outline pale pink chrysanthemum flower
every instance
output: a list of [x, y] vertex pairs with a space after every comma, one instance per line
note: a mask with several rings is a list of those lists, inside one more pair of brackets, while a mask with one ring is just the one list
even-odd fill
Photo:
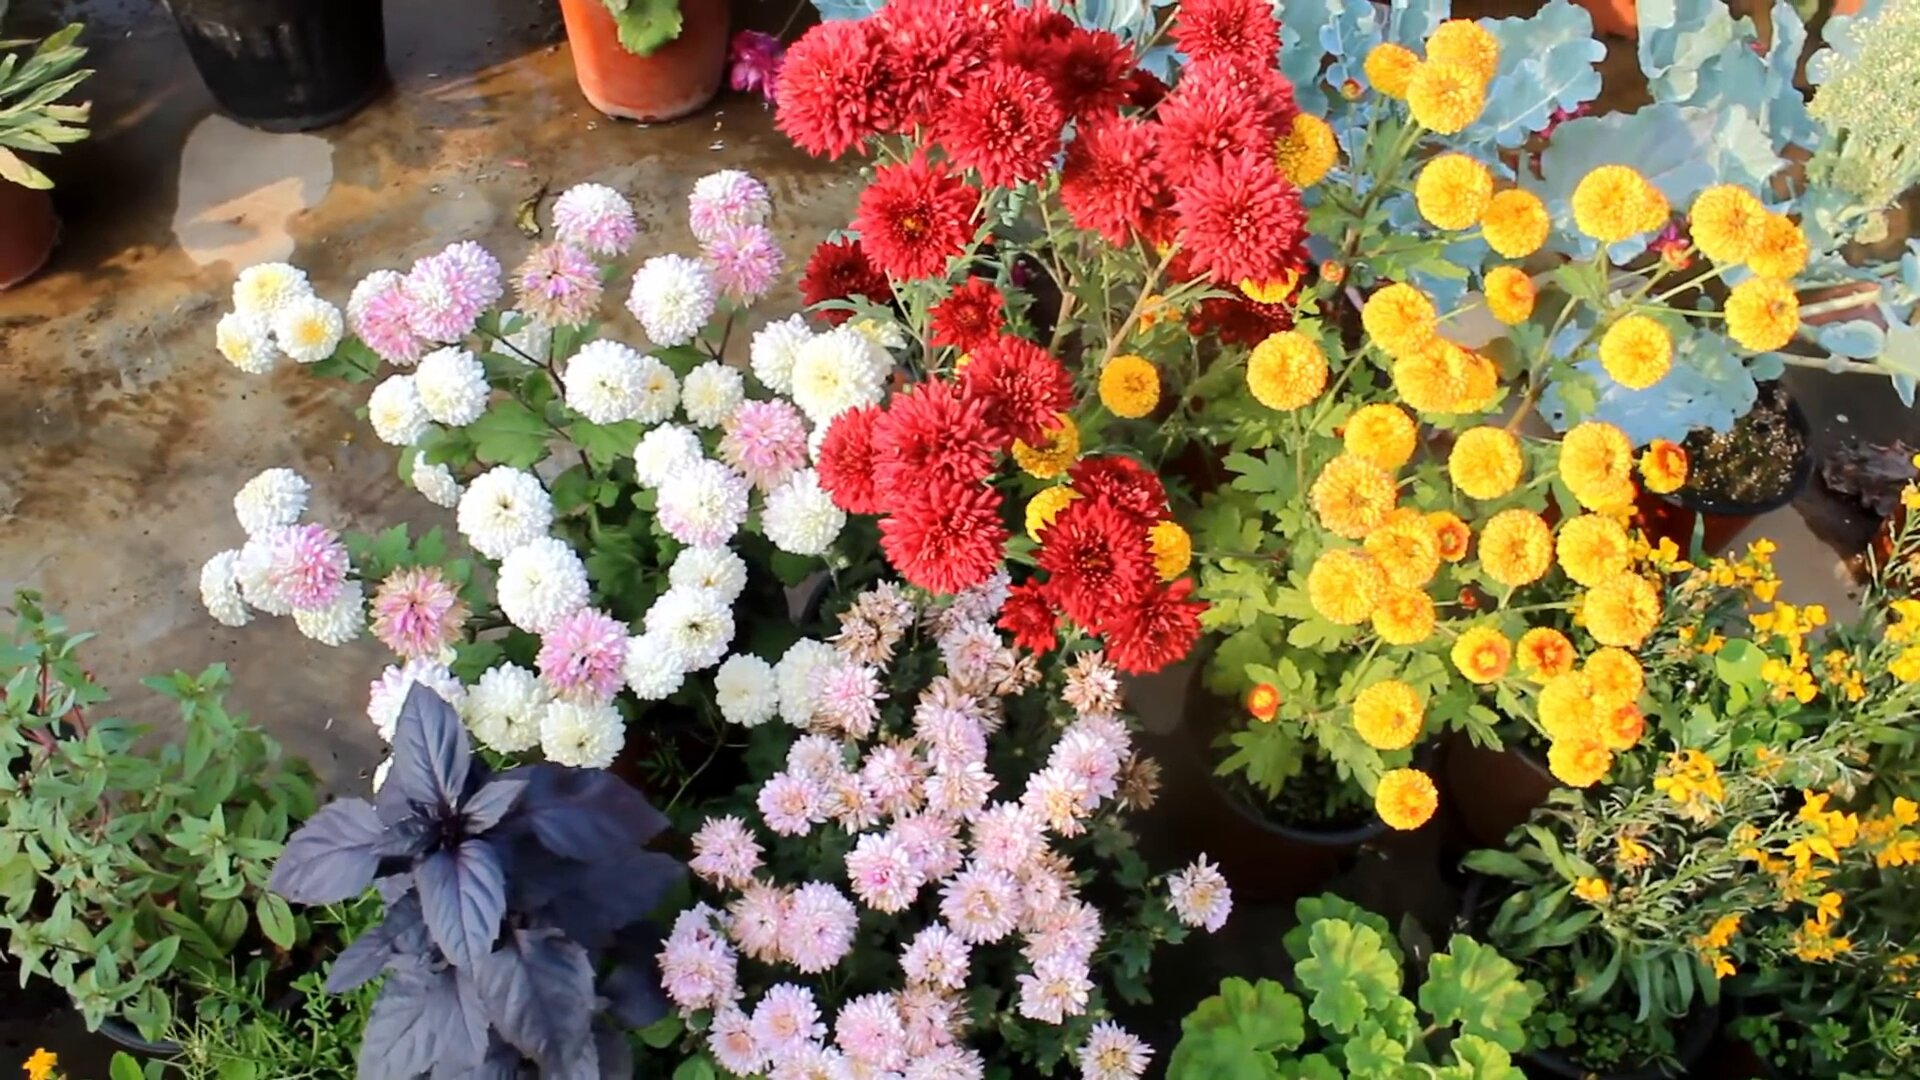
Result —
[[381, 582], [372, 599], [372, 627], [375, 637], [402, 658], [435, 658], [462, 638], [470, 611], [453, 584], [446, 579], [438, 567], [424, 566], [398, 569]]
[[952, 617], [990, 624], [996, 621], [1010, 593], [1012, 582], [1010, 573], [1003, 565], [987, 579], [956, 594], [949, 607]]
[[746, 478], [723, 463], [710, 460], [698, 460], [684, 466], [662, 483], [657, 493], [656, 518], [662, 528], [682, 544], [693, 547], [718, 547], [727, 545], [748, 517], [751, 487]]
[[925, 882], [904, 844], [890, 834], [869, 833], [860, 837], [845, 859], [848, 882], [855, 895], [870, 908], [883, 913], [896, 913], [904, 910], [913, 903]]
[[783, 926], [784, 949], [795, 968], [804, 974], [818, 974], [836, 965], [851, 950], [859, 917], [853, 903], [830, 883], [810, 882], [799, 886], [794, 890]]
[[963, 1012], [960, 1001], [954, 994], [931, 985], [908, 986], [897, 995], [897, 1008], [904, 1026], [906, 1050], [909, 1056], [917, 1058], [952, 1044], [964, 1028]]
[[1231, 893], [1227, 880], [1203, 853], [1194, 863], [1171, 878], [1168, 884], [1170, 893], [1169, 906], [1184, 924], [1216, 933], [1226, 922], [1232, 907]]
[[854, 998], [842, 1007], [834, 1021], [834, 1043], [855, 1062], [870, 1069], [885, 1071], [899, 1070], [906, 1065], [905, 1029], [893, 995], [886, 993], [873, 993]]
[[970, 967], [971, 947], [943, 924], [935, 922], [920, 930], [902, 953], [900, 962], [903, 971], [911, 983], [956, 990], [965, 990]]
[[741, 951], [750, 958], [765, 963], [779, 962], [785, 956], [782, 934], [786, 913], [790, 905], [790, 897], [787, 891], [771, 885], [756, 883], [746, 887], [742, 894], [728, 908], [730, 934]]
[[1068, 735], [1079, 734], [1097, 741], [1117, 760], [1124, 761], [1133, 751], [1133, 737], [1125, 722], [1117, 715], [1083, 716], [1067, 727], [1063, 733], [1063, 739]]
[[828, 736], [809, 733], [800, 737], [790, 746], [786, 761], [786, 772], [822, 782], [844, 774], [847, 770], [842, 742]]
[[743, 30], [735, 35], [729, 47], [729, 83], [734, 91], [758, 93], [769, 103], [774, 100], [780, 69], [784, 60], [785, 48], [777, 36], [763, 31]]
[[903, 1074], [903, 1080], [982, 1080], [985, 1074], [985, 1064], [979, 1053], [973, 1049], [957, 1045], [941, 1046], [928, 1055], [914, 1059]]
[[863, 739], [870, 735], [879, 715], [879, 703], [885, 696], [877, 670], [869, 666], [843, 661], [827, 666], [816, 674], [816, 688], [815, 719], [855, 739]]
[[534, 249], [514, 272], [514, 279], [517, 309], [546, 327], [574, 326], [590, 321], [599, 307], [604, 290], [598, 266], [584, 251], [565, 243], [552, 243]]
[[330, 607], [338, 597], [350, 568], [349, 553], [333, 530], [319, 524], [307, 523], [265, 530], [254, 539], [263, 540], [267, 563], [267, 577], [273, 592], [294, 610], [319, 611]]
[[791, 983], [779, 983], [770, 988], [753, 1010], [750, 1026], [757, 1043], [771, 1058], [776, 1058], [825, 1037], [827, 1030], [811, 990]]
[[719, 447], [719, 456], [762, 491], [772, 491], [807, 464], [808, 431], [802, 414], [790, 403], [783, 399], [744, 402], [726, 421]]
[[720, 913], [706, 904], [699, 904], [679, 914], [659, 956], [662, 986], [668, 997], [683, 1009], [690, 1010], [730, 1004], [738, 995], [737, 959], [723, 935], [714, 929], [714, 919]]
[[884, 813], [890, 816], [900, 816], [917, 811], [923, 800], [923, 785], [926, 774], [925, 764], [914, 754], [911, 744], [896, 743], [876, 747], [869, 752], [861, 767], [861, 776], [868, 789], [879, 802]]
[[1144, 1074], [1152, 1059], [1152, 1050], [1146, 1043], [1112, 1021], [1102, 1021], [1093, 1025], [1086, 1041], [1076, 1055], [1084, 1080], [1136, 1080]]
[[784, 265], [784, 255], [772, 231], [761, 225], [731, 225], [723, 227], [702, 247], [715, 283], [726, 297], [738, 304], [751, 304], [767, 294], [777, 282]]
[[754, 880], [754, 874], [761, 864], [763, 849], [741, 818], [729, 815], [710, 819], [696, 832], [691, 841], [694, 854], [689, 866], [696, 874], [722, 888], [743, 888]]
[[431, 342], [456, 343], [473, 330], [481, 315], [502, 297], [501, 266], [483, 247], [469, 240], [453, 243], [441, 252], [417, 261], [406, 276], [403, 287], [408, 306], [408, 324], [415, 334]]
[[598, 258], [612, 258], [625, 254], [638, 236], [638, 224], [632, 207], [626, 198], [609, 186], [592, 183], [582, 183], [572, 187], [558, 197], [552, 209], [552, 221], [556, 237], [562, 242], [582, 249]]
[[878, 824], [884, 816], [880, 804], [857, 773], [843, 771], [827, 777], [821, 781], [826, 814], [838, 823], [849, 835], [863, 832]]
[[1045, 845], [1042, 819], [1032, 808], [1018, 803], [998, 803], [981, 812], [973, 821], [971, 832], [971, 848], [974, 858], [983, 865], [1016, 875], [1030, 862], [1039, 856]]
[[956, 678], [970, 685], [976, 685], [985, 681], [1005, 647], [998, 633], [991, 624], [969, 620], [956, 621], [939, 639], [938, 645], [948, 671]]
[[1097, 651], [1079, 654], [1068, 670], [1062, 698], [1082, 717], [1111, 717], [1119, 711], [1123, 700], [1117, 672], [1105, 659], [1103, 653]]
[[708, 1048], [714, 1059], [725, 1071], [738, 1076], [750, 1076], [761, 1071], [767, 1060], [767, 1056], [752, 1033], [750, 1017], [737, 1008], [729, 1007], [716, 1012], [712, 1019], [708, 1035]]
[[980, 761], [962, 762], [944, 762], [936, 766], [925, 782], [924, 789], [929, 809], [939, 814], [962, 819], [969, 819], [984, 808], [997, 782]]
[[[1074, 898], [1074, 884], [1042, 863], [1036, 863], [1017, 875], [1020, 885], [1022, 901], [1022, 916], [1019, 929], [1028, 936], [1030, 946], [1036, 937], [1041, 936], [1062, 917], [1063, 910]], [[1029, 954], [1030, 961], [1049, 950], [1043, 945], [1036, 953]]]
[[625, 680], [624, 670], [629, 639], [628, 627], [612, 617], [592, 608], [582, 608], [558, 619], [542, 637], [537, 664], [542, 679], [562, 701], [599, 704], [611, 701]]
[[843, 1052], [836, 1048], [813, 1044], [806, 1044], [772, 1057], [766, 1080], [858, 1080], [854, 1065]]
[[976, 862], [969, 863], [943, 886], [940, 913], [955, 933], [970, 944], [981, 945], [1000, 941], [1014, 930], [1020, 916], [1020, 897], [1016, 880], [1004, 870]]
[[458, 708], [466, 703], [466, 689], [445, 666], [435, 661], [413, 659], [400, 666], [389, 666], [369, 686], [368, 715], [383, 741], [391, 742], [407, 698], [416, 684], [431, 690], [448, 704]]
[[1119, 775], [1124, 759], [1124, 751], [1116, 751], [1112, 743], [1093, 730], [1086, 730], [1077, 725], [1065, 731], [1050, 753], [1048, 767], [1059, 770], [1077, 778], [1087, 786], [1096, 802], [1110, 798], [1117, 792]]
[[1022, 801], [1052, 832], [1063, 837], [1075, 837], [1085, 833], [1084, 821], [1099, 804], [1092, 786], [1083, 778], [1058, 767], [1048, 767], [1030, 776]]
[[987, 730], [974, 711], [943, 706], [930, 706], [923, 701], [915, 712], [915, 733], [927, 750], [929, 759], [935, 768], [951, 770], [986, 761]]
[[824, 794], [820, 786], [809, 778], [781, 772], [769, 777], [756, 798], [756, 805], [769, 829], [780, 836], [806, 836], [817, 825], [825, 821]]
[[696, 181], [688, 200], [690, 227], [696, 239], [704, 246], [730, 227], [765, 225], [772, 212], [771, 198], [764, 184], [747, 172], [735, 169], [725, 169], [707, 175]]
[[1067, 1017], [1083, 1015], [1093, 986], [1086, 965], [1072, 962], [1071, 958], [1049, 958], [1035, 965], [1034, 972], [1017, 976], [1018, 994], [1017, 1010], [1022, 1017], [1056, 1025], [1063, 1023]]
[[941, 881], [960, 868], [964, 861], [964, 854], [959, 840], [958, 825], [954, 820], [932, 813], [921, 813], [899, 818], [892, 827], [892, 835], [904, 845], [918, 872], [928, 881]]
[[356, 337], [382, 359], [399, 367], [412, 367], [427, 350], [427, 344], [414, 333], [409, 322], [410, 305], [405, 290], [405, 277], [394, 270], [379, 270], [370, 274], [357, 284], [350, 296], [346, 311], [348, 326]]
[[1072, 899], [1055, 905], [1042, 926], [1029, 934], [1023, 953], [1032, 964], [1049, 957], [1071, 957], [1083, 966], [1089, 964], [1102, 939], [1103, 931], [1098, 909], [1082, 900]]

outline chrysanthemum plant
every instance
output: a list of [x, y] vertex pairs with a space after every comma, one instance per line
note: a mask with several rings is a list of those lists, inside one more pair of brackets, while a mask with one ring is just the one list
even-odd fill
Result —
[[[376, 271], [356, 287], [344, 313], [313, 293], [301, 271], [279, 263], [245, 270], [217, 335], [220, 352], [245, 371], [267, 373], [283, 356], [353, 382], [377, 379], [366, 412], [377, 437], [401, 449], [400, 474], [432, 502], [454, 511], [461, 546], [436, 529], [412, 539], [404, 528], [344, 539], [322, 523], [302, 522], [311, 486], [291, 469], [268, 469], [235, 496], [246, 543], [209, 561], [200, 582], [210, 612], [225, 625], [244, 625], [254, 611], [292, 615], [308, 635], [333, 646], [371, 631], [398, 659], [371, 687], [369, 716], [386, 739], [410, 684], [423, 683], [458, 705], [479, 742], [498, 754], [539, 753], [558, 764], [606, 767], [623, 745], [625, 724], [645, 712], [656, 750], [644, 764], [677, 785], [726, 741], [720, 720], [736, 716], [741, 694], [794, 635], [785, 589], [829, 568], [857, 576], [872, 548], [821, 489], [808, 455], [825, 426], [816, 386], [788, 396], [797, 355], [809, 352], [824, 381], [878, 385], [893, 361], [878, 340], [857, 328], [816, 336], [796, 317], [755, 335], [751, 374], [720, 358], [745, 309], [774, 285], [782, 265], [766, 189], [746, 174], [727, 170], [699, 181], [688, 203], [701, 256], [657, 255], [634, 270], [626, 308], [652, 346], [646, 354], [622, 341], [640, 338], [623, 314], [602, 321], [602, 298], [639, 231], [631, 206], [612, 189], [589, 183], [562, 194], [553, 207], [552, 232], [509, 276], [478, 244], [457, 243], [402, 272]], [[714, 693], [697, 692], [689, 678], [714, 669]]]

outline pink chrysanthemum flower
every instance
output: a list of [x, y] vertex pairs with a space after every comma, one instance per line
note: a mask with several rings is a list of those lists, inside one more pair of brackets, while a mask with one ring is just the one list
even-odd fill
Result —
[[375, 637], [402, 658], [434, 658], [461, 638], [470, 611], [451, 582], [447, 581], [437, 566], [402, 568], [390, 574], [376, 590], [372, 602], [372, 627]]
[[790, 904], [789, 892], [773, 886], [757, 883], [748, 886], [740, 897], [729, 906], [731, 936], [742, 952], [752, 959], [765, 963], [777, 963], [785, 957], [782, 933], [786, 914]]
[[892, 835], [903, 844], [915, 868], [925, 880], [936, 881], [944, 879], [960, 868], [964, 860], [956, 822], [938, 814], [924, 813], [901, 818], [893, 824]]
[[922, 929], [903, 951], [900, 962], [909, 982], [953, 990], [965, 989], [970, 966], [971, 947], [943, 924], [936, 922]]
[[1076, 1054], [1084, 1080], [1134, 1080], [1144, 1074], [1152, 1058], [1152, 1048], [1112, 1021], [1102, 1021], [1093, 1026], [1085, 1043]]
[[857, 1064], [878, 1071], [895, 1071], [906, 1067], [905, 1029], [892, 994], [875, 993], [855, 998], [844, 1005], [835, 1019], [834, 1043]]
[[738, 1009], [729, 1007], [715, 1013], [708, 1033], [708, 1047], [716, 1062], [731, 1075], [750, 1076], [761, 1072], [766, 1062], [766, 1055], [752, 1034], [750, 1018]]
[[1098, 805], [1099, 800], [1092, 787], [1084, 778], [1057, 767], [1047, 767], [1030, 777], [1023, 799], [1023, 805], [1044, 822], [1047, 828], [1062, 837], [1075, 837], [1085, 833], [1084, 821]]
[[1034, 973], [1017, 976], [1016, 981], [1019, 988], [1017, 1009], [1021, 1016], [1051, 1024], [1061, 1024], [1068, 1017], [1085, 1013], [1092, 987], [1086, 966], [1067, 959], [1050, 959], [1035, 965]]
[[861, 775], [866, 787], [880, 803], [883, 812], [891, 816], [901, 816], [916, 811], [923, 800], [923, 785], [926, 773], [925, 765], [913, 752], [911, 744], [897, 743], [875, 747], [862, 764]]
[[1038, 857], [1045, 846], [1042, 820], [1035, 810], [1017, 803], [998, 803], [983, 812], [974, 820], [971, 835], [973, 856], [981, 865], [1013, 873], [1019, 872], [1032, 860]]
[[347, 322], [354, 335], [385, 361], [403, 367], [409, 367], [417, 363], [428, 347], [413, 331], [409, 322], [410, 305], [405, 290], [405, 278], [395, 270], [380, 270], [368, 275], [353, 290], [346, 309]]
[[679, 915], [659, 957], [662, 988], [677, 1005], [689, 1010], [729, 1004], [738, 996], [737, 958], [723, 936], [714, 929], [713, 922], [719, 912], [705, 904], [698, 904]]
[[1081, 779], [1097, 800], [1109, 799], [1117, 792], [1119, 774], [1130, 747], [1130, 740], [1125, 737], [1124, 727], [1119, 728], [1123, 737], [1117, 741], [1111, 739], [1101, 720], [1076, 723], [1063, 734], [1050, 753], [1048, 765]]
[[849, 885], [857, 897], [870, 908], [883, 913], [898, 913], [913, 903], [925, 882], [904, 844], [890, 834], [870, 833], [860, 837], [845, 859]]
[[709, 819], [692, 838], [694, 856], [689, 865], [696, 874], [722, 888], [742, 888], [752, 883], [754, 873], [761, 864], [762, 848], [741, 819], [732, 815]]
[[977, 863], [970, 863], [946, 883], [942, 890], [941, 914], [956, 934], [971, 944], [982, 945], [1000, 941], [1014, 930], [1021, 912], [1019, 889], [1015, 879], [1004, 871]]
[[464, 241], [449, 245], [444, 251], [417, 261], [406, 276], [403, 287], [408, 306], [408, 324], [415, 334], [431, 342], [449, 343], [459, 341], [474, 328], [481, 315], [503, 295], [500, 263], [476, 242]]
[[775, 97], [780, 69], [784, 59], [785, 49], [777, 37], [764, 31], [740, 31], [732, 40], [729, 51], [730, 85], [734, 91], [758, 93], [769, 102]]
[[1224, 925], [1232, 909], [1231, 891], [1225, 878], [1203, 853], [1193, 864], [1169, 880], [1169, 905], [1182, 923], [1215, 933]]
[[600, 303], [604, 291], [597, 264], [581, 249], [561, 242], [537, 247], [515, 271], [514, 280], [517, 309], [548, 327], [575, 326], [591, 320]]
[[620, 193], [605, 185], [586, 183], [571, 187], [557, 199], [551, 212], [556, 238], [600, 258], [612, 258], [625, 254], [638, 235], [638, 226], [632, 207]]
[[764, 225], [771, 213], [771, 199], [766, 187], [749, 173], [735, 169], [724, 169], [697, 180], [689, 199], [689, 223], [695, 238], [704, 246], [731, 227]]
[[744, 402], [725, 422], [719, 452], [722, 459], [748, 478], [752, 485], [769, 493], [806, 465], [808, 434], [802, 413], [785, 399]]
[[593, 608], [583, 608], [557, 620], [543, 638], [536, 662], [542, 678], [560, 699], [580, 703], [605, 703], [611, 700], [624, 681], [624, 667], [629, 637], [628, 626]]
[[806, 777], [781, 772], [769, 777], [757, 796], [756, 805], [769, 829], [781, 836], [804, 836], [826, 819], [825, 794], [818, 783]]
[[348, 552], [333, 530], [321, 525], [310, 523], [276, 528], [265, 534], [269, 568], [268, 575], [274, 592], [294, 610], [319, 611], [331, 606], [338, 597], [350, 567]]
[[761, 225], [723, 225], [703, 247], [714, 281], [728, 298], [739, 304], [749, 304], [764, 296], [777, 281], [784, 264], [784, 256], [772, 231]]
[[816, 718], [854, 739], [863, 739], [870, 735], [879, 715], [879, 701], [885, 697], [876, 669], [866, 665], [843, 661], [826, 667], [816, 674]]
[[970, 818], [983, 809], [997, 781], [986, 769], [983, 763], [975, 761], [941, 763], [925, 781], [925, 791], [928, 807], [936, 813], [964, 819]]
[[780, 983], [770, 988], [753, 1011], [750, 1026], [755, 1038], [763, 1050], [771, 1057], [778, 1058], [824, 1037], [827, 1031], [812, 992], [808, 989], [789, 983]]
[[[897, 997], [897, 1006], [905, 1028], [905, 1045], [908, 1055], [920, 1061], [920, 1067], [924, 1069], [928, 1060], [952, 1045], [964, 1026], [961, 1003], [953, 995], [931, 987], [907, 987]], [[924, 1072], [916, 1075], [942, 1076], [937, 1072]]]
[[805, 974], [819, 974], [838, 964], [851, 949], [858, 922], [857, 912], [852, 902], [830, 883], [810, 882], [795, 888], [783, 927], [785, 950], [796, 969]]

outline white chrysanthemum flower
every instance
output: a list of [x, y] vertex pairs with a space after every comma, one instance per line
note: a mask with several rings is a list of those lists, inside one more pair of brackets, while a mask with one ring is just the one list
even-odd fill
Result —
[[388, 666], [370, 686], [368, 714], [382, 740], [391, 743], [398, 720], [412, 686], [417, 683], [435, 692], [446, 702], [457, 709], [464, 704], [466, 689], [444, 664], [423, 660], [410, 660], [403, 666]]
[[218, 552], [203, 565], [199, 581], [201, 599], [211, 617], [223, 625], [236, 628], [248, 624], [251, 616], [243, 599], [236, 566], [240, 553], [236, 550]]
[[249, 539], [239, 550], [233, 567], [235, 578], [245, 604], [269, 615], [284, 616], [292, 613], [293, 605], [275, 575], [276, 564], [270, 543], [271, 531]]
[[745, 653], [736, 653], [725, 660], [716, 673], [714, 681], [716, 703], [727, 721], [749, 727], [758, 726], [773, 718], [778, 711], [779, 695], [773, 667], [760, 657]]
[[802, 638], [791, 645], [775, 667], [780, 701], [780, 718], [793, 727], [804, 728], [813, 720], [817, 705], [816, 674], [840, 661], [839, 653], [832, 645], [810, 638]]
[[528, 750], [539, 744], [541, 723], [551, 695], [535, 673], [512, 663], [502, 663], [484, 672], [468, 692], [461, 709], [463, 720], [476, 739], [486, 746], [500, 753], [514, 753]]
[[224, 315], [217, 324], [215, 338], [217, 351], [236, 368], [247, 374], [261, 375], [271, 372], [279, 360], [279, 353], [275, 346], [270, 321], [263, 315], [231, 312]]
[[264, 317], [270, 321], [292, 302], [312, 295], [311, 285], [305, 272], [284, 262], [271, 262], [256, 265], [240, 271], [232, 290], [233, 307], [239, 314]]
[[458, 348], [443, 348], [430, 353], [422, 359], [414, 374], [415, 384], [427, 413], [435, 421], [451, 427], [460, 427], [474, 422], [484, 414], [490, 392], [484, 366], [470, 351]]
[[1225, 924], [1232, 908], [1231, 892], [1227, 880], [1203, 853], [1194, 863], [1168, 880], [1169, 905], [1181, 922], [1189, 926], [1216, 932]]
[[638, 225], [631, 204], [617, 190], [602, 184], [581, 182], [559, 195], [552, 209], [552, 219], [557, 239], [603, 258], [615, 257], [626, 253], [637, 233]]
[[771, 198], [764, 184], [750, 174], [741, 170], [727, 169], [707, 175], [696, 181], [688, 200], [690, 225], [697, 240], [704, 244], [728, 227], [763, 225], [772, 214]]
[[282, 307], [274, 316], [272, 322], [274, 336], [280, 348], [290, 358], [302, 364], [316, 363], [331, 356], [338, 346], [345, 331], [345, 321], [340, 309], [323, 299], [310, 295], [293, 299]]
[[828, 333], [815, 336], [796, 349], [792, 373], [792, 401], [815, 423], [823, 427], [834, 417], [846, 410], [880, 402], [884, 392], [884, 382], [872, 359], [870, 342], [857, 330], [842, 326]]
[[462, 492], [462, 488], [449, 467], [444, 464], [434, 464], [427, 461], [424, 453], [416, 452], [411, 472], [411, 482], [415, 489], [429, 501], [438, 506], [451, 509], [457, 505]]
[[235, 495], [233, 503], [238, 521], [249, 536], [271, 528], [294, 524], [307, 508], [311, 485], [295, 471], [285, 468], [272, 468], [263, 471], [247, 482]]
[[697, 336], [714, 314], [716, 302], [716, 288], [710, 272], [702, 262], [679, 255], [662, 255], [647, 260], [635, 274], [628, 307], [654, 344], [665, 348], [686, 344]]
[[704, 458], [703, 448], [698, 435], [689, 428], [676, 424], [662, 424], [647, 433], [636, 445], [634, 452], [636, 482], [646, 488], [655, 488], [694, 463]]
[[682, 551], [669, 569], [669, 583], [673, 586], [708, 589], [716, 593], [723, 603], [731, 604], [741, 595], [747, 585], [748, 569], [741, 556], [725, 546], [687, 548]]
[[476, 551], [490, 559], [501, 559], [521, 545], [546, 535], [553, 519], [552, 500], [537, 478], [524, 471], [498, 465], [474, 480], [460, 499], [456, 519], [458, 529]]
[[785, 319], [769, 323], [753, 336], [750, 347], [750, 362], [754, 375], [767, 388], [783, 395], [791, 392], [792, 374], [798, 349], [815, 336], [802, 315], [796, 314]]
[[1084, 1080], [1132, 1080], [1144, 1074], [1152, 1058], [1152, 1048], [1113, 1021], [1095, 1023], [1077, 1056]]
[[744, 477], [722, 463], [704, 459], [692, 463], [668, 478], [658, 488], [657, 521], [666, 532], [682, 543], [697, 546], [718, 546], [727, 543], [743, 524], [748, 514], [750, 485]]
[[817, 469], [804, 469], [797, 472], [767, 496], [761, 520], [765, 536], [780, 550], [796, 555], [817, 556], [826, 554], [845, 526], [846, 514], [821, 487]]
[[642, 384], [642, 355], [630, 347], [614, 341], [596, 340], [585, 345], [568, 361], [563, 380], [566, 405], [594, 424], [612, 424], [635, 418], [640, 411], [645, 391]]
[[550, 762], [580, 768], [605, 768], [611, 765], [624, 743], [625, 723], [617, 708], [610, 703], [588, 704], [566, 701], [553, 701], [547, 705], [540, 724], [540, 743], [543, 754]]
[[358, 579], [344, 582], [334, 601], [327, 607], [315, 610], [295, 610], [292, 615], [296, 626], [307, 637], [328, 646], [341, 646], [357, 638], [366, 625], [364, 586]]
[[502, 612], [514, 626], [529, 633], [544, 634], [558, 621], [586, 606], [589, 599], [589, 583], [585, 567], [577, 554], [563, 541], [552, 537], [540, 536], [516, 547], [501, 561], [496, 593]]
[[641, 358], [640, 380], [641, 400], [633, 418], [645, 424], [657, 424], [669, 418], [680, 402], [681, 387], [671, 368], [658, 358], [648, 355]]
[[368, 404], [369, 420], [376, 434], [383, 442], [397, 446], [411, 446], [428, 432], [431, 420], [420, 397], [413, 375], [394, 375], [381, 382], [371, 394]]
[[704, 589], [672, 587], [658, 599], [645, 617], [646, 636], [656, 642], [682, 672], [691, 673], [711, 667], [721, 660], [731, 643], [735, 629], [731, 608], [714, 593]]
[[659, 636], [651, 633], [630, 637], [623, 668], [623, 674], [628, 687], [642, 701], [663, 700], [679, 690], [684, 683], [685, 671], [679, 666], [678, 658], [663, 645]]
[[717, 361], [709, 361], [691, 371], [681, 387], [680, 398], [688, 419], [697, 426], [708, 428], [721, 427], [744, 402], [744, 379], [737, 369]]

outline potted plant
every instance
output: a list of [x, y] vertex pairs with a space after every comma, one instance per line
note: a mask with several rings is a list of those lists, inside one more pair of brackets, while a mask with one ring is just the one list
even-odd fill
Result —
[[730, 36], [730, 4], [714, 0], [560, 0], [578, 82], [590, 105], [611, 116], [645, 122], [668, 121], [693, 113], [711, 101], [725, 79]]
[[[49, 194], [52, 181], [20, 155], [24, 153], [59, 153], [59, 147], [85, 138], [90, 105], [59, 102], [93, 72], [77, 68], [87, 49], [75, 44], [84, 27], [74, 23], [41, 42], [0, 41], [0, 172], [0, 291], [15, 286], [34, 275], [47, 263], [60, 229]], [[0, 1], [0, 24], [4, 23], [7, 5]], [[32, 44], [32, 52], [13, 51]]]
[[388, 85], [382, 0], [166, 0], [194, 63], [217, 106], [243, 124], [268, 131], [291, 132], [327, 127], [350, 118], [376, 98]]
[[1780, 383], [1763, 384], [1753, 408], [1725, 432], [1693, 431], [1682, 444], [1688, 462], [1686, 480], [1677, 491], [1659, 495], [1643, 487], [1635, 505], [1637, 522], [1651, 540], [1667, 539], [1690, 551], [1697, 530], [1701, 550], [1711, 556], [1726, 551], [1758, 517], [1790, 504], [1806, 487], [1814, 471], [1810, 428], [1805, 416]]

